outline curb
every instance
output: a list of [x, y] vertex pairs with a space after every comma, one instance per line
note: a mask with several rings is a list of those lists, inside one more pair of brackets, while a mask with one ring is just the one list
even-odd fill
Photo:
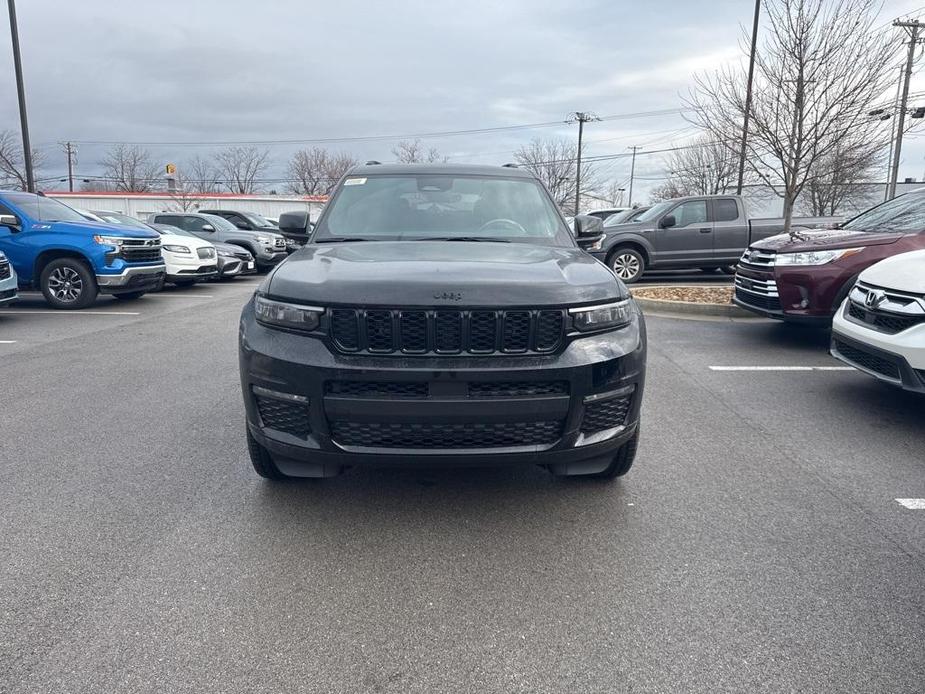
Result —
[[[681, 314], [682, 315], [727, 317], [732, 318], [760, 318], [752, 313], [733, 304], [697, 303], [638, 297], [634, 295], [635, 301], [644, 312]], [[659, 287], [650, 284], [646, 289]]]

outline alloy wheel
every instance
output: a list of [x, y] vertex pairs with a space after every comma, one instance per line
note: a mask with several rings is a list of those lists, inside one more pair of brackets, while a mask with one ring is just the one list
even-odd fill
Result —
[[78, 300], [83, 290], [83, 282], [80, 276], [73, 268], [67, 267], [58, 267], [53, 270], [48, 277], [48, 288], [55, 298], [63, 303], [72, 303]]
[[626, 253], [616, 255], [613, 261], [613, 270], [621, 280], [630, 280], [636, 277], [640, 271], [640, 263], [638, 259], [635, 255]]

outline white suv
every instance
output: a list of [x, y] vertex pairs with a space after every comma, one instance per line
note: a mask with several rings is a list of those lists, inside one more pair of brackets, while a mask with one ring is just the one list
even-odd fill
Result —
[[834, 316], [831, 350], [833, 356], [883, 381], [911, 391], [925, 393], [925, 250], [919, 250], [890, 257], [864, 270], [842, 305]]

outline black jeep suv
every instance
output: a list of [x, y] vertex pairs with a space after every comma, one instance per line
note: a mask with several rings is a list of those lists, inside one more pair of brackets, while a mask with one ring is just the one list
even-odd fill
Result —
[[243, 310], [239, 335], [239, 356], [250, 456], [257, 473], [267, 478], [332, 476], [348, 466], [422, 464], [430, 466], [540, 464], [559, 475], [620, 476], [629, 470], [636, 452], [645, 371], [646, 339], [643, 315], [612, 271], [583, 251], [543, 186], [529, 173], [514, 168], [446, 165], [368, 165], [353, 169], [341, 182], [318, 221], [310, 243], [272, 271]]

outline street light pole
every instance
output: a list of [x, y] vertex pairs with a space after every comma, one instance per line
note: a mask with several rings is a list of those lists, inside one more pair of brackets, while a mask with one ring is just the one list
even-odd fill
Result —
[[15, 0], [8, 0], [8, 4], [15, 74], [16, 79], [23, 145], [23, 156], [26, 179], [26, 187], [29, 192], [35, 192], [35, 185], [32, 154], [28, 125], [20, 51], [18, 31], [15, 8]]
[[755, 4], [748, 74], [746, 92], [745, 110], [743, 118], [743, 126], [740, 144], [738, 178], [736, 195], [741, 195], [744, 183], [744, 174], [746, 155], [746, 149], [752, 97], [752, 89], [756, 51], [757, 35], [759, 25], [760, 9], [761, 0], [755, 0]]

